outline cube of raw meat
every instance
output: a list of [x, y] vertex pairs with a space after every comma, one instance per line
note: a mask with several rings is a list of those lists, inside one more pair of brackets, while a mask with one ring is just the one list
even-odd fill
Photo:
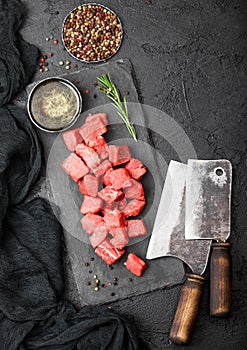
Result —
[[139, 257], [132, 253], [131, 252], [128, 256], [126, 263], [126, 265], [127, 269], [135, 275], [139, 277], [142, 276], [143, 272], [147, 267], [146, 263], [141, 259]]
[[89, 174], [88, 174], [84, 176], [83, 179], [78, 181], [78, 185], [79, 189], [82, 194], [87, 195], [92, 197], [96, 197], [98, 196], [99, 178]]
[[103, 260], [109, 265], [113, 265], [115, 263], [120, 260], [121, 257], [125, 254], [125, 250], [124, 249], [120, 249], [114, 248], [114, 246], [110, 243], [109, 239], [105, 239], [95, 250], [95, 253]]
[[102, 160], [108, 158], [109, 153], [108, 146], [103, 137], [101, 136], [95, 138], [90, 141], [89, 140], [88, 146], [94, 149], [97, 153], [101, 159]]
[[127, 231], [129, 238], [134, 238], [140, 236], [145, 236], [147, 233], [146, 227], [144, 222], [143, 219], [138, 219], [140, 220], [127, 220]]
[[130, 155], [129, 147], [126, 145], [120, 145], [122, 146], [114, 145], [110, 145], [109, 148], [109, 159], [111, 163], [115, 166], [128, 162], [131, 158], [131, 153]]
[[119, 206], [118, 203], [120, 202], [115, 201], [117, 202], [105, 202], [105, 204], [102, 210], [103, 215], [104, 215], [108, 212], [111, 211], [118, 210]]
[[81, 214], [94, 213], [94, 214], [98, 212], [102, 209], [103, 205], [103, 203], [102, 199], [97, 197], [97, 198], [92, 197], [85, 195], [81, 206], [80, 211]]
[[61, 166], [64, 171], [69, 175], [70, 175], [72, 179], [76, 182], [77, 182], [85, 175], [89, 172], [89, 170], [87, 166], [85, 164], [75, 153], [71, 153], [62, 163]]
[[107, 211], [104, 216], [104, 219], [105, 223], [108, 228], [115, 228], [124, 227], [125, 225], [125, 218], [123, 214], [123, 213], [118, 210], [113, 210], [115, 211]]
[[132, 216], [136, 216], [140, 214], [140, 213], [143, 209], [145, 205], [145, 201], [140, 201], [136, 199], [134, 199], [130, 201], [123, 210], [123, 212], [126, 218]]
[[114, 170], [108, 174], [108, 178], [109, 182], [114, 189], [122, 189], [130, 178], [128, 171], [124, 168], [119, 168], [115, 170]]
[[84, 144], [78, 144], [76, 148], [76, 154], [82, 158], [90, 169], [93, 169], [97, 167], [100, 163], [100, 159], [98, 155], [93, 149], [89, 147]]
[[104, 226], [100, 226], [96, 228], [94, 233], [89, 237], [90, 242], [93, 248], [95, 248], [103, 242], [106, 238], [108, 234], [108, 229]]
[[112, 202], [117, 201], [123, 198], [124, 197], [124, 193], [122, 191], [113, 189], [113, 188], [107, 186], [101, 190], [98, 194], [98, 196], [104, 200], [106, 202]]
[[146, 172], [147, 171], [145, 166], [144, 166], [140, 160], [136, 159], [131, 159], [126, 166], [126, 168], [128, 171], [131, 177], [137, 180], [141, 179], [142, 177]]
[[70, 130], [63, 133], [62, 135], [64, 142], [68, 149], [68, 150], [72, 152], [75, 151], [76, 147], [78, 144], [83, 142], [83, 140], [79, 132], [79, 129], [73, 129], [75, 130]]
[[93, 139], [96, 137], [100, 136], [105, 133], [107, 132], [107, 128], [101, 118], [95, 118], [97, 119], [91, 118], [93, 119], [89, 120], [81, 127], [79, 132], [85, 142], [88, 143]]
[[125, 194], [125, 197], [128, 198], [134, 199], [143, 200], [145, 199], [144, 194], [144, 189], [141, 183], [136, 180], [132, 179], [129, 180], [125, 182], [125, 186], [123, 190]]
[[108, 159], [105, 160], [96, 167], [92, 169], [93, 172], [96, 177], [99, 177], [103, 175], [110, 169], [112, 169], [112, 166]]
[[90, 114], [86, 119], [86, 123], [88, 122], [97, 121], [101, 121], [106, 127], [108, 124], [108, 119], [106, 114], [104, 113], [98, 113], [94, 114]]
[[81, 223], [84, 230], [89, 234], [93, 234], [99, 225], [100, 226], [104, 225], [104, 218], [96, 214], [92, 214], [90, 213], [88, 214], [87, 214], [81, 219]]
[[104, 185], [107, 186], [111, 186], [110, 177], [110, 175], [113, 170], [112, 168], [108, 170], [103, 176], [102, 180]]
[[118, 203], [118, 210], [122, 211], [126, 206], [127, 205], [127, 201], [125, 197], [123, 199], [115, 203]]
[[120, 227], [116, 228], [112, 228], [110, 229], [110, 233], [113, 237], [110, 241], [115, 248], [122, 249], [128, 244], [128, 238], [127, 231], [125, 227]]

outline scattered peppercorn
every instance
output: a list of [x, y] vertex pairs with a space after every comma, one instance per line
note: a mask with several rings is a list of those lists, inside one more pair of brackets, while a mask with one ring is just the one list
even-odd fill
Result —
[[92, 270], [89, 270], [90, 275], [92, 272]]
[[49, 71], [49, 68], [46, 67], [44, 70], [45, 72]]
[[97, 88], [98, 84], [96, 82], [93, 84], [95, 88], [96, 86]]
[[108, 285], [111, 286], [112, 284], [112, 282], [108, 282]]
[[128, 282], [132, 282], [134, 280], [132, 278], [128, 278]]
[[67, 60], [66, 63], [66, 65], [70, 65], [71, 62]]
[[111, 293], [111, 296], [115, 296], [115, 293]]
[[106, 284], [102, 284], [102, 286], [101, 284], [102, 288], [106, 288], [107, 287]]
[[97, 275], [96, 274], [92, 277], [95, 279], [97, 279]]
[[95, 282], [98, 284], [100, 283], [100, 282], [97, 278]]
[[89, 281], [85, 283], [87, 284], [85, 285], [90, 286], [91, 284], [91, 282]]
[[117, 282], [113, 282], [114, 287], [115, 286], [119, 284]]
[[49, 42], [47, 41], [51, 40], [47, 37], [45, 39], [45, 41]]
[[90, 263], [86, 262], [83, 264], [87, 267], [90, 265], [88, 264]]
[[59, 61], [59, 65], [61, 66], [65, 64], [64, 63], [63, 61]]
[[67, 69], [65, 70], [69, 70], [70, 68], [71, 67], [67, 65], [65, 68]]
[[43, 55], [44, 59], [47, 59], [47, 55], [43, 54], [45, 55]]
[[41, 68], [38, 70], [42, 73], [44, 71], [43, 68]]
[[68, 51], [75, 57], [87, 62], [104, 60], [115, 54], [121, 44], [123, 33], [121, 23], [117, 15], [110, 10], [100, 5], [93, 4], [93, 5], [86, 4], [78, 7], [70, 13], [64, 23], [63, 38], [64, 43]]
[[126, 91], [126, 95], [129, 95], [129, 91]]
[[97, 291], [99, 290], [99, 287], [95, 287], [94, 290]]
[[54, 54], [51, 52], [48, 53], [49, 57], [53, 57]]
[[96, 98], [97, 98], [97, 94], [94, 94], [93, 97]]
[[89, 92], [89, 90], [87, 89], [85, 89], [85, 93], [88, 94]]
[[44, 57], [41, 57], [40, 60], [40, 62], [44, 62], [45, 61]]
[[[76, 68], [79, 66], [76, 64], [73, 65], [75, 69]], [[91, 257], [91, 259], [92, 259], [92, 258]]]
[[58, 40], [56, 39], [53, 41], [56, 46], [58, 44]]
[[48, 66], [48, 62], [44, 62], [44, 66]]
[[113, 266], [109, 266], [109, 269], [112, 270], [113, 270]]
[[[93, 261], [95, 260], [92, 256], [90, 260]], [[74, 66], [75, 66], [75, 65], [74, 64]], [[76, 64], [76, 66], [77, 66], [77, 65]]]
[[53, 38], [53, 36], [50, 36], [50, 40], [54, 39]]
[[114, 282], [118, 281], [117, 277], [115, 277], [113, 278]]

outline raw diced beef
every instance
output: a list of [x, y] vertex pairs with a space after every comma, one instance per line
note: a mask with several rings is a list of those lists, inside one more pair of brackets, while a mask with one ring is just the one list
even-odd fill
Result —
[[96, 197], [98, 196], [99, 178], [89, 174], [88, 174], [84, 176], [83, 179], [78, 181], [78, 185], [79, 189], [82, 194], [87, 195], [92, 197]]
[[140, 180], [141, 178], [146, 172], [147, 171], [145, 166], [142, 163], [142, 162], [137, 159], [131, 159], [127, 165], [126, 164], [126, 168], [133, 179]]
[[82, 158], [90, 169], [92, 169], [96, 167], [100, 164], [100, 159], [97, 153], [91, 148], [83, 144], [79, 144], [76, 148], [76, 154]]
[[108, 146], [103, 137], [101, 136], [95, 138], [90, 141], [89, 140], [88, 146], [94, 149], [97, 153], [101, 159], [102, 160], [108, 158], [109, 153]]
[[76, 146], [80, 143], [84, 141], [83, 140], [79, 132], [79, 129], [73, 129], [75, 130], [70, 130], [63, 133], [62, 135], [64, 142], [68, 149], [68, 150], [72, 152], [75, 151]]
[[147, 266], [145, 262], [137, 256], [135, 254], [131, 253], [128, 256], [126, 263], [126, 265], [127, 269], [133, 273], [135, 275], [140, 277], [143, 273]]
[[93, 139], [96, 137], [100, 136], [108, 131], [106, 126], [102, 120], [103, 119], [98, 118], [94, 119], [93, 117], [92, 119], [86, 122], [80, 129], [80, 134], [85, 142], [88, 143]]
[[105, 204], [102, 210], [102, 214], [103, 212], [104, 216], [107, 212], [115, 210], [118, 210], [119, 206], [118, 203], [120, 202], [115, 201], [117, 202], [111, 202], [107, 201], [109, 202], [105, 202]]
[[95, 121], [93, 122], [101, 121], [106, 127], [108, 124], [108, 119], [106, 114], [104, 113], [97, 113], [92, 115], [90, 114], [86, 119], [86, 123], [88, 122], [90, 122]]
[[108, 228], [115, 228], [124, 227], [125, 225], [125, 220], [124, 216], [120, 211], [116, 210], [112, 211], [107, 211], [105, 214], [104, 219], [105, 223]]
[[91, 234], [89, 239], [91, 244], [93, 248], [95, 248], [103, 242], [106, 238], [108, 234], [108, 229], [104, 226], [100, 226], [96, 228], [94, 233], [92, 235]]
[[98, 194], [98, 196], [104, 200], [106, 202], [112, 202], [117, 201], [123, 198], [124, 195], [122, 191], [113, 189], [113, 188], [106, 186], [108, 187], [103, 188]]
[[110, 232], [113, 237], [110, 242], [111, 242], [114, 247], [119, 249], [123, 249], [128, 243], [128, 237], [127, 232], [125, 227], [120, 227], [116, 228], [112, 228], [111, 227]]
[[112, 187], [118, 190], [123, 188], [128, 180], [130, 180], [130, 177], [127, 170], [124, 168], [119, 168], [109, 173], [108, 178], [109, 182], [110, 182]]
[[93, 168], [93, 172], [96, 177], [99, 177], [103, 175], [110, 169], [112, 169], [111, 163], [107, 159], [105, 160], [97, 166], [98, 167]]
[[71, 176], [72, 179], [76, 182], [78, 182], [83, 176], [87, 174], [89, 170], [87, 166], [84, 163], [75, 153], [71, 153], [62, 163], [61, 166], [64, 171]]
[[104, 225], [104, 221], [102, 217], [96, 214], [89, 214], [91, 213], [87, 214], [81, 219], [81, 223], [84, 230], [89, 234], [93, 234], [97, 228], [99, 226], [100, 226]]
[[105, 239], [95, 250], [95, 253], [109, 265], [113, 265], [115, 263], [125, 254], [125, 250], [124, 249], [120, 249], [114, 248], [114, 246], [110, 243], [109, 239]]
[[102, 179], [104, 185], [107, 186], [111, 186], [110, 177], [110, 175], [113, 170], [112, 168], [108, 170], [104, 175]]
[[127, 205], [127, 201], [125, 197], [123, 199], [115, 203], [118, 203], [118, 208], [120, 211], [124, 211], [123, 210], [126, 206]]
[[134, 199], [130, 201], [124, 209], [123, 212], [126, 218], [131, 216], [135, 216], [139, 215], [139, 214], [143, 209], [145, 205], [145, 201], [140, 201], [136, 199]]
[[97, 198], [92, 197], [85, 195], [84, 198], [83, 202], [80, 209], [80, 213], [83, 214], [92, 213], [96, 213], [100, 211], [102, 209], [103, 203], [102, 199], [97, 197]]
[[125, 182], [125, 187], [123, 191], [124, 191], [126, 198], [136, 199], [140, 200], [144, 200], [144, 191], [143, 187], [141, 183], [133, 179], [131, 179]]
[[147, 233], [145, 224], [142, 218], [138, 220], [128, 220], [127, 223], [127, 230], [129, 238], [132, 238], [140, 236], [145, 236]]
[[115, 166], [128, 162], [131, 158], [131, 153], [130, 155], [129, 147], [126, 145], [120, 145], [122, 146], [114, 145], [110, 145], [109, 148], [109, 159], [111, 163]]

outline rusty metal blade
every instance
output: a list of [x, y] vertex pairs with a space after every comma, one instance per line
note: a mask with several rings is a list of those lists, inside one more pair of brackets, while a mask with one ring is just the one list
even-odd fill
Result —
[[231, 163], [227, 160], [189, 160], [188, 163], [186, 183], [186, 220], [185, 239], [214, 239], [218, 241], [224, 241], [230, 236], [230, 212], [231, 200], [232, 168]]
[[178, 162], [171, 161], [169, 165], [164, 186], [162, 192], [161, 199], [155, 221], [146, 256], [148, 260], [160, 257], [169, 256], [177, 257], [186, 263], [194, 273], [202, 274], [206, 268], [211, 242], [210, 240], [185, 240], [185, 191], [186, 175], [187, 165]]

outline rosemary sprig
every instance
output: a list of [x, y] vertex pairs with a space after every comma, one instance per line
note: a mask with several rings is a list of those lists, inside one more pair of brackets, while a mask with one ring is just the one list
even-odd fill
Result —
[[99, 87], [100, 91], [101, 91], [107, 95], [107, 97], [113, 101], [112, 103], [115, 107], [117, 110], [118, 114], [124, 122], [128, 131], [135, 141], [137, 141], [137, 137], [136, 132], [134, 125], [131, 122], [130, 123], [126, 97], [125, 95], [122, 102], [121, 100], [121, 96], [119, 91], [116, 86], [112, 81], [110, 77], [110, 76], [109, 72], [107, 75], [103, 75], [97, 78], [99, 85]]

